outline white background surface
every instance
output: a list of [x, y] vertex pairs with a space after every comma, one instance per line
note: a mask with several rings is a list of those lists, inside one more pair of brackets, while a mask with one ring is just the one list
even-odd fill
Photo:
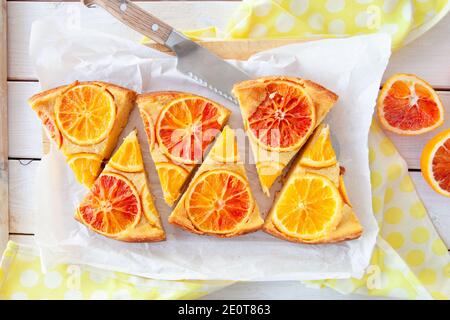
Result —
[[[29, 97], [40, 90], [28, 56], [28, 40], [31, 23], [36, 19], [63, 11], [68, 18], [76, 14], [77, 3], [26, 1], [8, 1], [8, 45], [9, 131], [10, 201], [10, 238], [21, 243], [31, 243], [35, 229], [34, 219], [30, 214], [36, 202], [31, 192], [31, 182], [34, 178], [38, 162], [42, 155], [41, 140], [41, 130], [39, 122], [25, 101]], [[450, 42], [448, 36], [450, 32], [450, 15], [423, 36], [394, 54], [385, 74], [385, 78], [396, 72], [405, 72], [414, 73], [424, 78], [436, 88], [446, 108], [446, 121], [443, 128], [450, 128], [450, 73], [445, 71], [450, 69]], [[213, 25], [223, 27], [227, 19], [239, 3], [234, 1], [202, 1], [188, 2], [146, 2], [141, 5], [169, 23], [180, 29], [188, 29]], [[431, 134], [413, 138], [390, 135], [395, 144], [408, 163], [414, 183], [436, 227], [446, 243], [450, 246], [450, 199], [439, 196], [430, 189], [421, 176], [419, 162], [421, 149]], [[241, 298], [245, 299], [276, 298], [353, 298], [354, 296], [342, 296], [331, 290], [306, 289], [298, 282], [272, 282], [268, 284], [262, 283], [239, 283], [210, 295], [215, 298]], [[94, 19], [104, 22], [105, 28], [136, 40], [140, 37], [108, 16], [93, 11], [82, 19]]]

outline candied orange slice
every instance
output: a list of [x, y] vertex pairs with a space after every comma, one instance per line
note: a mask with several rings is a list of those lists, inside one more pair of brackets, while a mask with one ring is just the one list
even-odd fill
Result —
[[102, 141], [108, 136], [112, 129], [116, 118], [116, 106], [112, 94], [104, 87], [94, 84], [80, 84], [72, 87], [63, 93], [56, 103], [55, 107], [56, 123], [63, 134], [72, 142], [79, 145], [84, 146], [96, 144]]
[[282, 233], [295, 238], [306, 240], [312, 240], [320, 238], [336, 228], [342, 217], [342, 209], [343, 203], [337, 187], [326, 177], [318, 174], [310, 173], [300, 174], [290, 181], [288, 186], [283, 189], [275, 206], [273, 214], [273, 223]]
[[245, 178], [235, 172], [226, 170], [217, 169], [205, 172], [198, 177], [193, 183], [186, 200], [186, 208], [188, 216], [192, 223], [197, 229], [207, 233], [220, 234], [225, 234], [230, 233], [237, 229], [249, 216], [252, 212], [254, 207], [254, 202], [249, 185]]
[[96, 154], [90, 153], [77, 153], [69, 156], [67, 161], [69, 165], [73, 171], [77, 180], [84, 185], [90, 188], [98, 176], [100, 174], [102, 162], [102, 157]]
[[186, 96], [174, 100], [167, 105], [161, 112], [157, 121], [155, 131], [157, 141], [162, 151], [173, 161], [177, 163], [190, 164], [198, 163], [202, 160], [204, 152], [207, 147], [221, 130], [224, 120], [228, 115], [225, 110], [214, 102], [205, 98], [196, 96]]
[[233, 163], [239, 160], [237, 143], [235, 141], [235, 137], [234, 133], [230, 130], [224, 130], [217, 140], [214, 146], [211, 150], [208, 156], [210, 156], [213, 160], [217, 162], [228, 163]]
[[256, 165], [257, 170], [261, 183], [263, 187], [263, 191], [267, 194], [269, 193], [268, 188], [264, 187], [267, 186], [272, 186], [274, 182], [281, 174], [285, 166], [285, 165], [279, 162], [275, 161], [264, 161], [262, 162], [258, 162]]
[[250, 115], [248, 119], [248, 125], [251, 133], [260, 145], [269, 150], [284, 151], [289, 151], [297, 149], [303, 144], [306, 138], [310, 135], [316, 124], [314, 105], [309, 96], [301, 86], [288, 81], [274, 81], [267, 84], [265, 88], [266, 93], [265, 98]]
[[178, 198], [180, 194], [180, 190], [189, 174], [185, 169], [180, 166], [167, 162], [163, 162], [161, 163], [157, 163], [155, 164], [163, 192], [166, 203], [171, 206]]
[[322, 168], [331, 166], [337, 163], [337, 159], [332, 145], [329, 126], [327, 125], [320, 125], [316, 130], [314, 135], [310, 139], [305, 146], [300, 161], [300, 165], [316, 168]]
[[143, 121], [144, 127], [149, 145], [149, 151], [153, 150], [154, 145], [155, 141], [155, 132], [153, 122], [150, 115], [144, 110], [140, 108], [140, 113]]
[[125, 172], [140, 172], [144, 170], [144, 166], [141, 152], [138, 140], [135, 133], [127, 136], [117, 152], [113, 156], [110, 160], [109, 163], [112, 167], [118, 170]]
[[89, 193], [83, 200], [78, 209], [78, 214], [81, 220], [88, 226], [95, 231], [106, 236], [113, 236], [135, 226], [139, 221], [142, 210], [139, 195], [132, 183], [124, 177], [115, 173], [103, 173], [95, 182]]

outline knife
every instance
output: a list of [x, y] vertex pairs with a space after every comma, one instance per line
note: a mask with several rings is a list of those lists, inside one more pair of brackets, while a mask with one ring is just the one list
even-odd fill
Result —
[[83, 4], [89, 7], [93, 7], [98, 6], [103, 8], [123, 23], [140, 33], [165, 46], [176, 53], [177, 61], [177, 69], [182, 73], [187, 75], [200, 84], [221, 95], [237, 104], [237, 100], [231, 93], [233, 85], [239, 82], [250, 79], [250, 76], [240, 69], [225, 61], [204, 47], [189, 39], [169, 25], [144, 10], [135, 4], [128, 0], [81, 0]]

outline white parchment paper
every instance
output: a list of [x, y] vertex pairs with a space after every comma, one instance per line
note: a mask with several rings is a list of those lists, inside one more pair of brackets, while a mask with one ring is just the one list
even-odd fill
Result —
[[[357, 240], [328, 245], [301, 245], [277, 239], [260, 231], [232, 239], [218, 239], [211, 237], [193, 235], [166, 223], [171, 210], [164, 202], [158, 179], [148, 149], [137, 108], [132, 113], [128, 124], [122, 134], [123, 138], [133, 127], [138, 127], [146, 168], [151, 184], [151, 188], [167, 234], [167, 242], [140, 244], [122, 243], [93, 233], [73, 219], [73, 213], [87, 190], [77, 184], [61, 153], [53, 145], [50, 154], [43, 156], [36, 179], [37, 210], [36, 215], [36, 239], [41, 251], [44, 269], [56, 263], [68, 263], [87, 264], [107, 269], [160, 279], [295, 280], [360, 277], [369, 262], [378, 230], [372, 211], [367, 139], [379, 85], [390, 55], [390, 37], [383, 35], [370, 35], [338, 40], [324, 40], [287, 46], [258, 54], [238, 64], [253, 76], [270, 75], [290, 75], [311, 79], [339, 94], [339, 100], [325, 121], [330, 124], [341, 164], [347, 168], [345, 178], [350, 198], [364, 229], [363, 235]], [[140, 92], [160, 90], [181, 90], [204, 95], [221, 103], [234, 111], [229, 123], [234, 129], [242, 128], [242, 120], [237, 106], [192, 81], [176, 71], [174, 58], [127, 40], [92, 30], [69, 28], [54, 18], [35, 22], [32, 27], [30, 42], [30, 54], [43, 90], [78, 80], [100, 80], [112, 82]], [[272, 200], [262, 194], [247, 143], [241, 139], [239, 147], [241, 156], [248, 160], [246, 166], [252, 189], [263, 214], [269, 210]], [[279, 183], [273, 190], [281, 188]]]

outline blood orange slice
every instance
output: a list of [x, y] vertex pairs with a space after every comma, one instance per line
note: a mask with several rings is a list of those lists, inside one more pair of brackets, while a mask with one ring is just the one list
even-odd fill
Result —
[[63, 140], [60, 132], [56, 125], [55, 121], [50, 117], [49, 112], [43, 111], [44, 110], [39, 110], [37, 114], [41, 121], [48, 135], [56, 144], [58, 148], [60, 148]]
[[399, 134], [411, 135], [415, 135], [431, 131], [442, 124], [444, 120], [443, 106], [437, 94], [430, 85], [423, 80], [414, 75], [402, 74], [396, 74], [387, 80], [379, 94], [377, 105], [379, 118], [381, 123], [386, 129]]
[[421, 160], [421, 170], [425, 179], [435, 191], [445, 196], [450, 197], [450, 129], [447, 129], [430, 140], [426, 145], [422, 153]]
[[249, 185], [245, 178], [234, 172], [226, 170], [212, 170], [201, 174], [193, 183], [186, 198], [186, 207], [188, 216], [192, 223], [197, 229], [206, 233], [215, 234], [223, 234], [230, 233], [237, 229], [241, 223], [245, 221], [251, 213], [254, 207], [254, 202]]
[[261, 146], [268, 150], [283, 151], [290, 151], [298, 149], [305, 141], [315, 127], [316, 120], [314, 105], [306, 91], [299, 85], [288, 81], [274, 81], [267, 84], [265, 88], [265, 97], [262, 101], [250, 115], [248, 119], [249, 130], [251, 134]]
[[124, 177], [118, 174], [112, 173], [107, 173], [101, 175], [96, 181], [88, 194], [81, 203], [78, 209], [78, 214], [82, 222], [83, 222], [93, 230], [103, 235], [113, 237], [128, 229], [133, 227], [138, 223], [141, 216], [141, 204], [139, 195], [134, 186]]
[[161, 149], [169, 158], [175, 162], [187, 164], [198, 163], [202, 158], [205, 150], [215, 137], [220, 131], [229, 114], [225, 109], [212, 101], [202, 97], [194, 96], [187, 96], [171, 101], [161, 112], [157, 120], [155, 134], [159, 145]]

